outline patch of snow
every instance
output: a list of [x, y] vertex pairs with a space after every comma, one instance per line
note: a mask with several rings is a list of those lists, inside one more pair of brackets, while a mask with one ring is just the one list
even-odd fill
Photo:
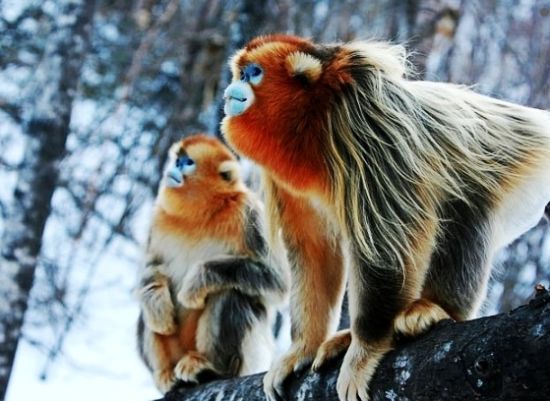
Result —
[[536, 337], [541, 337], [545, 335], [546, 333], [546, 331], [543, 325], [542, 324], [538, 324], [531, 330], [531, 334]]
[[396, 359], [393, 364], [393, 368], [395, 369], [395, 381], [402, 387], [406, 385], [406, 383], [411, 376], [412, 367], [410, 359], [407, 355], [399, 355]]
[[48, 0], [44, 2], [42, 6], [42, 10], [47, 14], [53, 16], [57, 16], [59, 9], [58, 5], [54, 2], [54, 1]]
[[[133, 297], [132, 290], [135, 284], [135, 265], [129, 262], [125, 254], [131, 250], [113, 246], [107, 250], [101, 259], [92, 283], [94, 290], [89, 293], [84, 316], [67, 336], [63, 357], [58, 359], [50, 368], [47, 380], [39, 379], [47, 355], [24, 340], [20, 342], [12, 376], [5, 401], [32, 400], [40, 393], [40, 400], [72, 401], [77, 393], [80, 401], [114, 400], [124, 399], [140, 401], [149, 401], [160, 397], [147, 370], [138, 355], [135, 334], [138, 306]], [[48, 333], [34, 327], [26, 321], [24, 329], [29, 338], [40, 338]], [[77, 275], [84, 276], [87, 268], [76, 270]]]
[[325, 19], [329, 11], [329, 10], [328, 6], [326, 2], [322, 1], [323, 2], [318, 2], [316, 3], [313, 11], [314, 15], [314, 19], [318, 20], [322, 20]]
[[23, 0], [5, 0], [0, 3], [0, 15], [9, 22], [14, 22], [23, 13], [25, 9], [29, 7], [29, 5], [33, 3], [33, 1]]
[[393, 389], [392, 390], [386, 391], [385, 394], [385, 398], [390, 401], [397, 401], [397, 398], [398, 396]]
[[394, 369], [403, 368], [409, 366], [409, 359], [407, 355], [399, 355], [396, 359], [393, 364]]
[[58, 18], [58, 23], [60, 27], [62, 27], [72, 25], [76, 22], [76, 15], [66, 14], [64, 15], [60, 15]]
[[438, 347], [438, 348], [433, 357], [433, 358], [435, 362], [439, 362], [443, 360], [448, 353], [452, 347], [453, 343], [453, 341], [447, 341], [449, 342], [445, 342], [442, 346]]
[[78, 129], [83, 129], [88, 128], [93, 125], [96, 118], [97, 104], [96, 102], [89, 99], [74, 99], [73, 106], [71, 116], [71, 128]]
[[520, 271], [518, 275], [518, 281], [520, 282], [527, 283], [531, 283], [535, 282], [537, 274], [537, 267], [535, 264], [531, 263], [527, 263]]
[[117, 26], [113, 24], [102, 24], [100, 27], [100, 34], [107, 40], [115, 42], [120, 36]]
[[303, 401], [307, 399], [311, 398], [311, 394], [312, 390], [317, 383], [317, 379], [315, 375], [308, 375], [302, 383], [301, 383], [299, 388], [296, 394], [296, 400], [299, 401]]
[[404, 386], [409, 378], [410, 378], [411, 374], [408, 370], [402, 370], [399, 374], [398, 380], [399, 378], [399, 384], [402, 386]]

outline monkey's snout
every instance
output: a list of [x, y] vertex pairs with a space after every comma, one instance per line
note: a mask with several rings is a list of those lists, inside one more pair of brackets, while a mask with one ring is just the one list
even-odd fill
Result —
[[239, 81], [231, 84], [227, 87], [224, 93], [225, 104], [224, 109], [227, 116], [238, 116], [246, 111], [254, 101], [254, 94], [251, 87], [247, 82]]

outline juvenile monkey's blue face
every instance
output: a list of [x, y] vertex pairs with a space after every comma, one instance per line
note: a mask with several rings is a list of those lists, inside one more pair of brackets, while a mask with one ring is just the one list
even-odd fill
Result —
[[183, 185], [185, 180], [185, 177], [191, 174], [195, 171], [196, 167], [194, 160], [190, 158], [186, 155], [179, 155], [174, 162], [173, 161], [166, 171], [165, 176], [165, 182], [166, 186], [173, 188], [179, 187]]
[[230, 84], [226, 89], [224, 93], [225, 104], [224, 111], [228, 116], [237, 116], [245, 112], [253, 103], [255, 98], [252, 86], [259, 85], [263, 79], [264, 73], [262, 68], [257, 64], [251, 63], [241, 69], [240, 74], [240, 79]]

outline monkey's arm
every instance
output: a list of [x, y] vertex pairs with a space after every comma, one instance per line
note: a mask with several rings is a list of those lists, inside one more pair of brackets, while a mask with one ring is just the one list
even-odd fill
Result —
[[160, 267], [163, 262], [158, 256], [151, 255], [142, 273], [138, 293], [141, 308], [145, 325], [155, 333], [167, 335], [174, 333], [176, 329], [174, 305], [171, 298], [169, 282], [168, 278], [160, 272]]
[[282, 276], [278, 274], [277, 270], [260, 261], [245, 257], [227, 257], [222, 259], [212, 260], [201, 265], [193, 276], [187, 278], [178, 295], [178, 300], [186, 307], [196, 309], [203, 307], [206, 297], [210, 294], [229, 289], [235, 289], [246, 294], [253, 296], [279, 298], [283, 296], [288, 286]]
[[244, 215], [244, 229], [242, 242], [247, 246], [247, 256], [229, 256], [216, 258], [206, 262], [189, 271], [193, 272], [186, 277], [178, 296], [178, 300], [186, 307], [200, 308], [204, 306], [205, 299], [209, 294], [229, 289], [235, 289], [249, 295], [267, 298], [267, 303], [278, 302], [283, 298], [288, 289], [288, 272], [282, 258], [283, 250], [270, 250], [266, 241], [259, 209], [257, 205], [250, 203], [245, 206]]

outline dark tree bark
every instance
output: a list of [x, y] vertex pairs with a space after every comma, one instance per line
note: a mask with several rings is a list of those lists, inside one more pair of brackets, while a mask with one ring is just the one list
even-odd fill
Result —
[[36, 71], [35, 87], [29, 100], [28, 112], [23, 114], [22, 120], [27, 139], [24, 162], [19, 171], [11, 214], [5, 222], [5, 230], [1, 241], [0, 270], [0, 361], [0, 400], [4, 399], [30, 291], [33, 281], [44, 228], [50, 212], [50, 203], [59, 175], [58, 165], [63, 156], [69, 129], [72, 103], [79, 79], [82, 62], [87, 50], [90, 27], [94, 6], [94, 0], [73, 1], [60, 1], [58, 23], [44, 55], [43, 62]]
[[[465, 401], [539, 401], [548, 400], [550, 396], [550, 334], [550, 292], [539, 286], [536, 296], [530, 303], [509, 313], [460, 323], [445, 321], [439, 323], [427, 334], [411, 341], [400, 341], [396, 348], [383, 359], [372, 381], [370, 394], [372, 401]], [[262, 388], [262, 374], [254, 376], [215, 382], [192, 388], [180, 387], [167, 394], [163, 401], [196, 401], [233, 400], [264, 401], [265, 397]], [[288, 380], [285, 401], [298, 400], [337, 401], [336, 382], [341, 358], [318, 373], [302, 373]]]

